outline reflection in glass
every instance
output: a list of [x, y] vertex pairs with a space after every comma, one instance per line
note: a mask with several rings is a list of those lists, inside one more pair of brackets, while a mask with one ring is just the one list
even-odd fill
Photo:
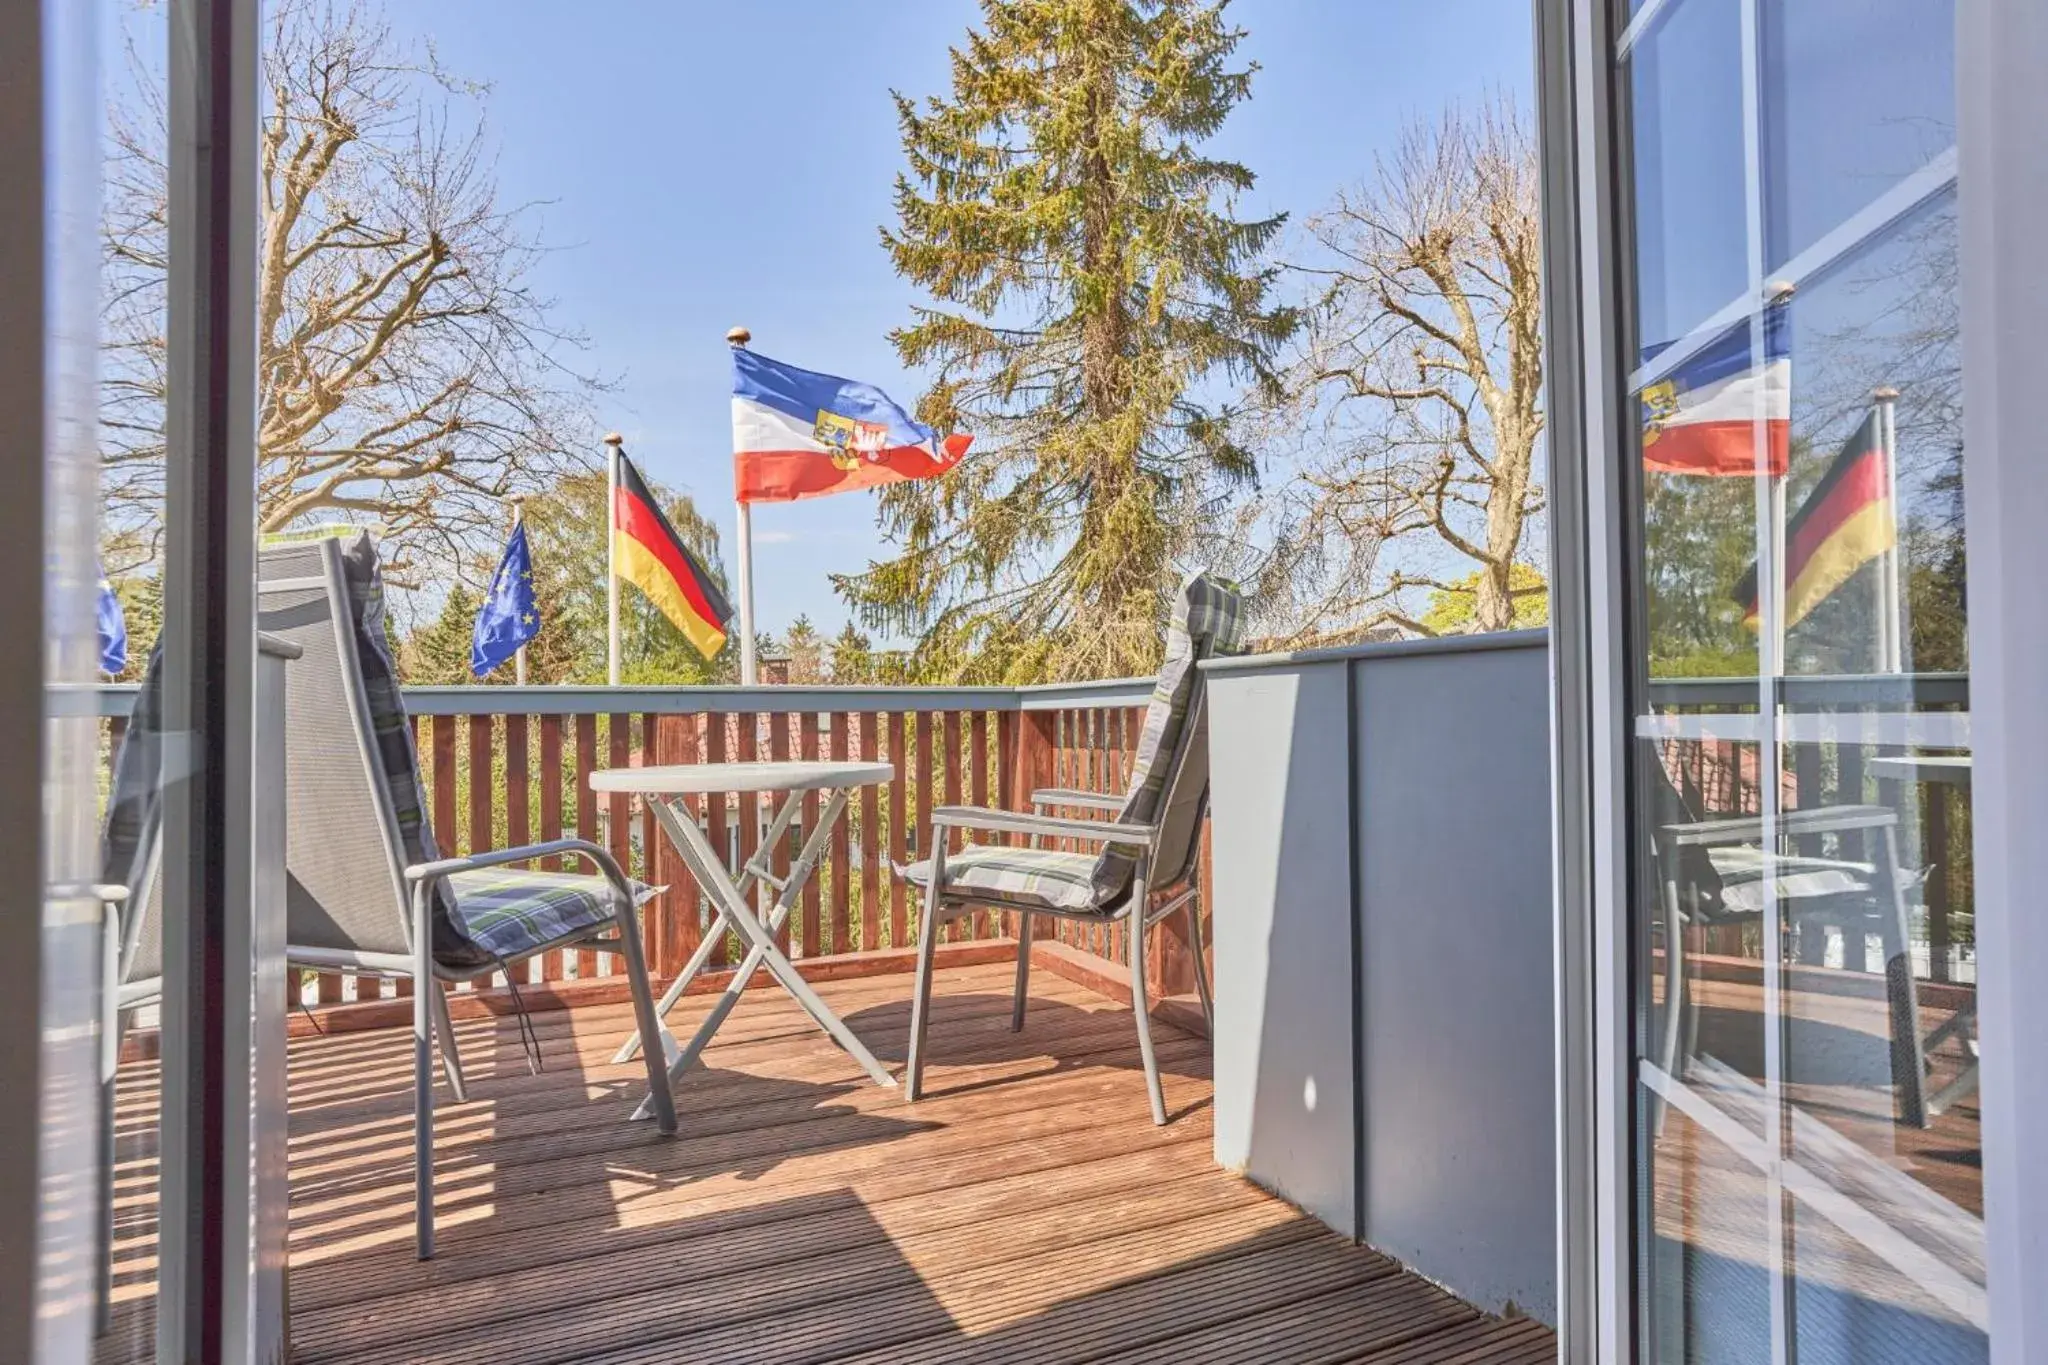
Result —
[[[1638, 338], [1634, 610], [1636, 713], [1634, 946], [1641, 1208], [1638, 1249], [1649, 1360], [1984, 1361], [1987, 1350], [1974, 987], [1956, 222], [1952, 188], [1937, 184], [1904, 216], [1864, 214], [1873, 199], [1952, 149], [1951, 12], [1943, 5], [1760, 2], [1756, 86], [1764, 109], [1758, 146], [1745, 154], [1738, 4], [1677, 0], [1628, 58], [1638, 296], [1624, 333]], [[1753, 242], [1743, 165], [1758, 168], [1762, 240]], [[1826, 238], [1793, 280], [1769, 272]], [[1700, 324], [1735, 314], [1717, 337]]]
[[1722, 0], [1677, 0], [1632, 51], [1627, 74], [1634, 185], [1632, 202], [1639, 314], [1637, 335], [1650, 344], [1683, 336], [1744, 291], [1748, 269], [1741, 207], [1744, 203], [1739, 6]]
[[1763, 69], [1765, 203], [1767, 207], [1767, 270], [1774, 272], [1896, 183], [1954, 145], [1954, 10], [1948, 0], [1798, 0], [1762, 6], [1761, 54]]

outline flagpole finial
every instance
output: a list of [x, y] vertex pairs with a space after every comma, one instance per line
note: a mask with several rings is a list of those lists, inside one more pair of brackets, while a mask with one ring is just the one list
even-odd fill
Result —
[[1780, 279], [1766, 283], [1764, 290], [1767, 302], [1773, 304], [1780, 303], [1791, 297], [1796, 292], [1797, 286], [1792, 280]]
[[623, 443], [623, 438], [621, 434], [617, 432], [609, 432], [602, 439], [603, 443], [612, 447], [620, 447]]
[[748, 345], [752, 338], [750, 330], [743, 326], [735, 326], [727, 331], [725, 338], [729, 345], [738, 348], [742, 348]]
[[1872, 392], [1873, 400], [1883, 402], [1896, 400], [1899, 396], [1900, 390], [1893, 386], [1886, 385], [1875, 388]]

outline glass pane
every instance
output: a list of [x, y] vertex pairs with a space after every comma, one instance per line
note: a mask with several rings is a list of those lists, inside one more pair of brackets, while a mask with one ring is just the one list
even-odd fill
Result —
[[1768, 261], [1774, 270], [1954, 143], [1954, 10], [1949, 0], [1770, 0], [1762, 6], [1765, 195], [1768, 223]]
[[1649, 34], [1633, 48], [1626, 70], [1635, 193], [1632, 198], [1640, 338], [1649, 346], [1682, 336], [1744, 291], [1748, 273], [1745, 241], [1739, 7], [1733, 0], [1673, 0]]
[[[1639, 297], [1627, 333], [1640, 339], [1639, 443], [1627, 456], [1635, 485], [1633, 615], [1636, 1031], [1645, 1335], [1652, 1360], [1982, 1361], [1986, 1356], [1972, 916], [1955, 208], [1947, 192], [1880, 230], [1851, 221], [1872, 199], [1952, 143], [1952, 89], [1926, 72], [1951, 61], [1947, 9], [1879, 22], [1843, 6], [1764, 6], [1758, 56], [1768, 124], [1761, 149], [1767, 258], [1779, 262], [1848, 224], [1836, 258], [1718, 337], [1696, 336], [1702, 319], [1748, 292], [1737, 8], [1688, 0], [1644, 42], [1630, 70]], [[1650, 95], [1661, 88], [1716, 131], [1683, 124], [1691, 161], [1671, 152], [1671, 107]], [[1738, 1228], [1758, 1241], [1737, 1255], [1710, 1243]], [[1681, 164], [1701, 180], [1673, 187]]]
[[1759, 1169], [1680, 1111], [1666, 1114], [1648, 1189], [1641, 1328], [1645, 1345], [1641, 1359], [1658, 1364], [1681, 1362], [1744, 1365], [1771, 1360], [1770, 1190]]

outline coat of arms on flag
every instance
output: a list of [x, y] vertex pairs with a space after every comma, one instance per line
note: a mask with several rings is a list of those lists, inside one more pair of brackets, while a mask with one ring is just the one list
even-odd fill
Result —
[[962, 433], [942, 434], [917, 421], [876, 386], [801, 369], [736, 346], [733, 352], [734, 380], [732, 401], [736, 497], [742, 503], [795, 500], [943, 474], [961, 460], [972, 438]]

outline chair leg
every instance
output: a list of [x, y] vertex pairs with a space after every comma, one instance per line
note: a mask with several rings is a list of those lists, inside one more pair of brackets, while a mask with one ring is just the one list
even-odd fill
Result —
[[1898, 1096], [1901, 1124], [1922, 1129], [1932, 1124], [1926, 1094], [1927, 1071], [1909, 934], [1909, 914], [1900, 877], [1895, 825], [1884, 829], [1881, 867], [1891, 903], [1881, 910], [1891, 1034], [1891, 1068]]
[[1019, 1032], [1023, 1027], [1026, 1013], [1034, 917], [1026, 911], [1018, 913], [1018, 942], [1012, 1022], [1012, 1032]]
[[945, 848], [942, 831], [933, 850], [932, 870], [925, 889], [904, 1085], [906, 1099], [911, 1102], [920, 1099], [924, 1048], [929, 1015], [929, 1002], [940, 914], [940, 887], [943, 883]]
[[434, 1252], [434, 1221], [432, 1155], [434, 1135], [434, 1101], [432, 1045], [432, 1010], [428, 995], [440, 988], [432, 970], [429, 882], [420, 881], [413, 888], [414, 911], [413, 926], [414, 968], [413, 1010], [415, 1119], [415, 1217], [416, 1257], [421, 1260], [432, 1259]]
[[1146, 985], [1145, 916], [1148, 889], [1145, 863], [1141, 860], [1132, 885], [1128, 926], [1129, 954], [1133, 1006], [1140, 1051], [1148, 1088], [1154, 1124], [1163, 1126], [1167, 1121], [1162, 1086], [1149, 1025], [1149, 1002]]
[[432, 1022], [446, 1078], [455, 1102], [466, 1103], [468, 1096], [445, 985], [430, 981], [425, 986], [415, 981], [415, 990], [428, 995], [432, 1013]]
[[641, 940], [637, 915], [629, 897], [622, 901], [617, 919], [621, 953], [625, 959], [635, 1011], [638, 1032], [658, 1128], [665, 1135], [675, 1135], [678, 1127], [665, 1053], [661, 1040], [661, 1021], [655, 1005]]
[[1213, 993], [1208, 971], [1201, 924], [1202, 900], [1199, 894], [1188, 897], [1185, 907], [1188, 923], [1188, 935], [1198, 996], [1208, 1036], [1213, 1042], [1215, 1033]]

